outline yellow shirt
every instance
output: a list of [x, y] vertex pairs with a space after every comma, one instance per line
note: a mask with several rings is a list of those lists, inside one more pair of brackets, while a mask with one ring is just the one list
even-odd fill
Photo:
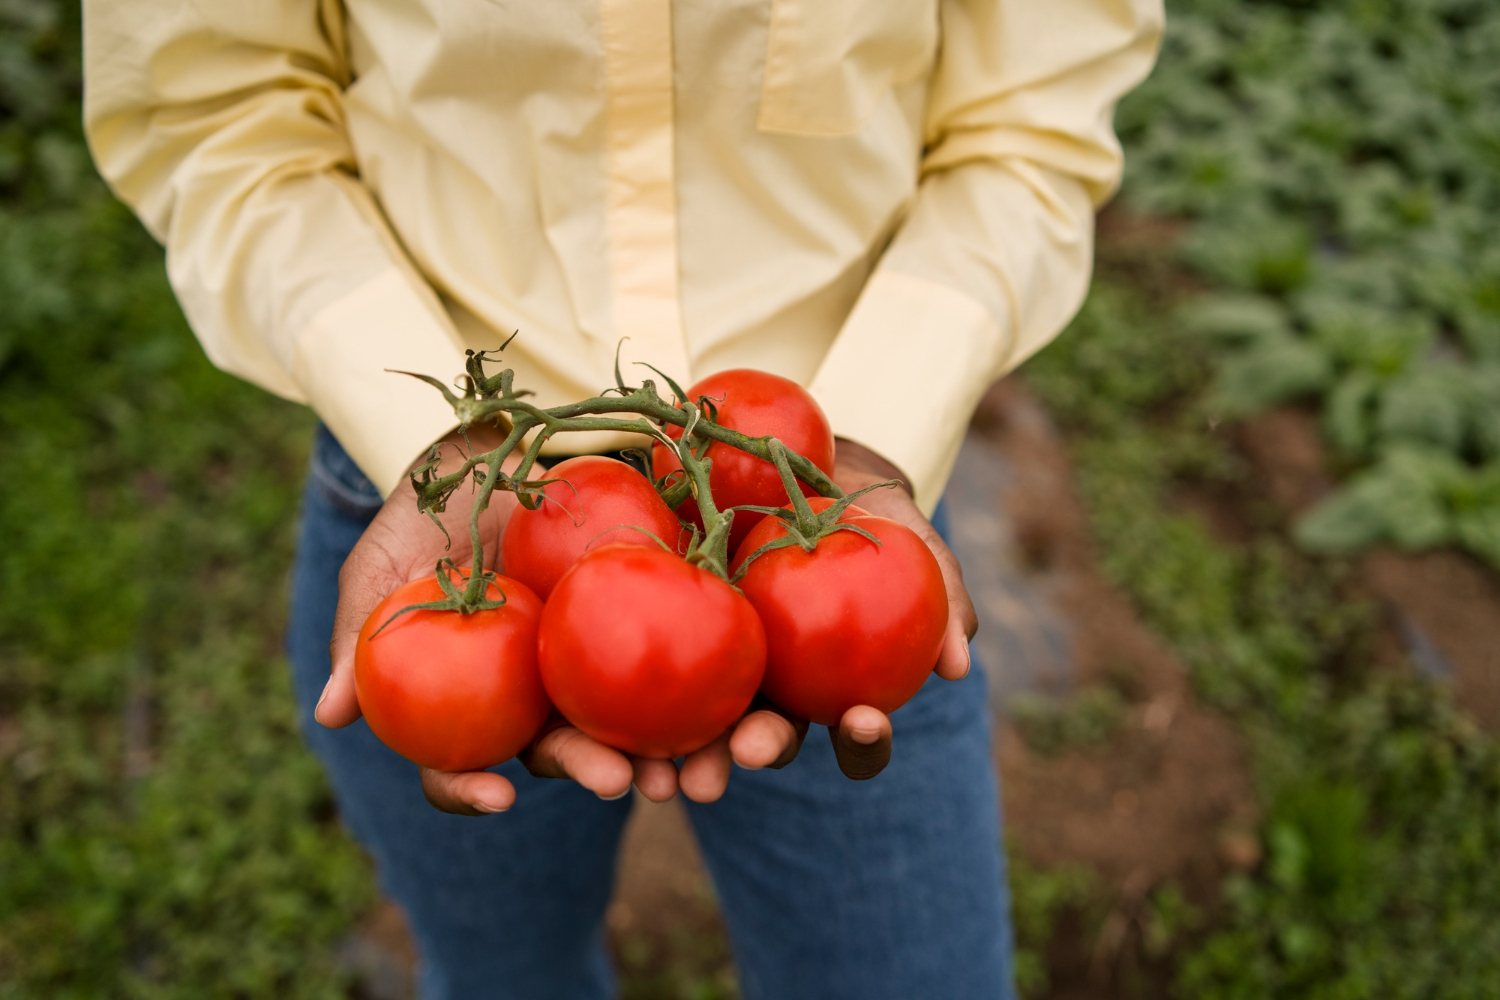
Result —
[[454, 419], [436, 392], [387, 368], [450, 376], [462, 371], [464, 348], [491, 348], [519, 329], [506, 357], [543, 406], [594, 395], [609, 384], [619, 338], [626, 362], [648, 361], [685, 384], [719, 369], [751, 365], [807, 384], [840, 435], [874, 448], [909, 474], [926, 509], [940, 496], [970, 414], [988, 384], [1050, 340], [1078, 307], [1089, 281], [1094, 208], [1118, 186], [1122, 160], [1111, 122], [1115, 101], [1149, 72], [1162, 28], [1161, 0], [261, 0], [85, 0], [86, 131], [101, 172], [167, 249], [168, 274], [189, 320], [213, 362], [274, 392], [311, 405], [383, 492]]

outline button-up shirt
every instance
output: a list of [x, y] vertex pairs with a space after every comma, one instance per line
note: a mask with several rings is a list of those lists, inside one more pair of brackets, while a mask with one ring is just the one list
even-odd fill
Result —
[[[490, 349], [518, 330], [505, 359], [542, 406], [570, 402], [612, 385], [615, 350], [638, 379], [646, 361], [685, 384], [730, 366], [767, 369], [807, 385], [840, 435], [869, 446], [904, 470], [928, 510], [941, 494], [970, 414], [988, 384], [1050, 340], [1078, 307], [1089, 280], [1094, 209], [1118, 186], [1122, 159], [1111, 125], [1114, 103], [1150, 70], [1162, 27], [1161, 0], [85, 0], [86, 132], [102, 174], [166, 247], [168, 275], [189, 321], [213, 362], [280, 395], [309, 403], [383, 492], [389, 492], [415, 457], [454, 422], [437, 392], [388, 368], [448, 377], [463, 371], [464, 349]], [[561, 435], [552, 444], [575, 452], [618, 442]]]

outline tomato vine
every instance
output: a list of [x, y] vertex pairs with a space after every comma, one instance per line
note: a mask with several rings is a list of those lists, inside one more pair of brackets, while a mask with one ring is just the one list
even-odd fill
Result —
[[[501, 606], [504, 600], [486, 596], [496, 574], [485, 569], [479, 521], [496, 491], [512, 492], [526, 509], [537, 509], [546, 481], [529, 478], [544, 446], [558, 432], [609, 431], [645, 435], [675, 452], [683, 469], [663, 477], [655, 484], [668, 506], [674, 509], [691, 495], [704, 525], [703, 535], [694, 537], [686, 559], [729, 581], [729, 535], [736, 507], [720, 510], [713, 500], [709, 474], [713, 460], [705, 455], [709, 445], [718, 442], [774, 464], [787, 485], [795, 509], [742, 508], [780, 516], [799, 529], [795, 539], [807, 542], [836, 529], [837, 515], [827, 519], [812, 514], [794, 483], [799, 479], [822, 495], [846, 505], [849, 499], [822, 469], [772, 436], [752, 437], [718, 423], [716, 401], [706, 396], [693, 401], [675, 380], [651, 367], [671, 388], [672, 402], [662, 398], [653, 379], [644, 379], [639, 386], [627, 386], [616, 358], [614, 386], [598, 396], [546, 409], [527, 401], [528, 391], [515, 388], [513, 368], [488, 374], [486, 368], [511, 343], [509, 339], [495, 351], [468, 351], [461, 392], [430, 375], [402, 371], [437, 388], [453, 409], [466, 442], [468, 429], [489, 425], [506, 432], [502, 443], [488, 451], [468, 454], [459, 469], [440, 476], [441, 446], [434, 444], [423, 463], [409, 474], [419, 509], [446, 531], [439, 517], [456, 491], [471, 479], [477, 487], [468, 521], [474, 561], [464, 588], [444, 586], [444, 599], [419, 605], [425, 609], [472, 613]], [[446, 557], [437, 566], [438, 580], [446, 582], [456, 567]], [[503, 465], [521, 448], [520, 463], [508, 474]], [[668, 424], [684, 428], [677, 440], [664, 433]]]

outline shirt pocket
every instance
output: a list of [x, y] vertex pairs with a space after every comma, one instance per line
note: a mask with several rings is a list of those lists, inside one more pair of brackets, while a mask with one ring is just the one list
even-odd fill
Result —
[[937, 0], [772, 0], [766, 60], [757, 126], [761, 131], [827, 137], [857, 134], [868, 122], [880, 98], [894, 86], [929, 73], [939, 39]]

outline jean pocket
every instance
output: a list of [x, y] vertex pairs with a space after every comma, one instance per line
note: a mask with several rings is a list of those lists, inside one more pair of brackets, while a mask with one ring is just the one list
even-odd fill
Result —
[[937, 0], [772, 0], [765, 70], [757, 125], [761, 131], [811, 136], [837, 137], [858, 134], [869, 120], [880, 97], [894, 85], [916, 79], [930, 70], [938, 45]]
[[310, 482], [323, 499], [342, 512], [368, 520], [383, 506], [384, 499], [374, 485], [363, 473], [327, 428], [320, 423], [316, 429], [309, 471]]

